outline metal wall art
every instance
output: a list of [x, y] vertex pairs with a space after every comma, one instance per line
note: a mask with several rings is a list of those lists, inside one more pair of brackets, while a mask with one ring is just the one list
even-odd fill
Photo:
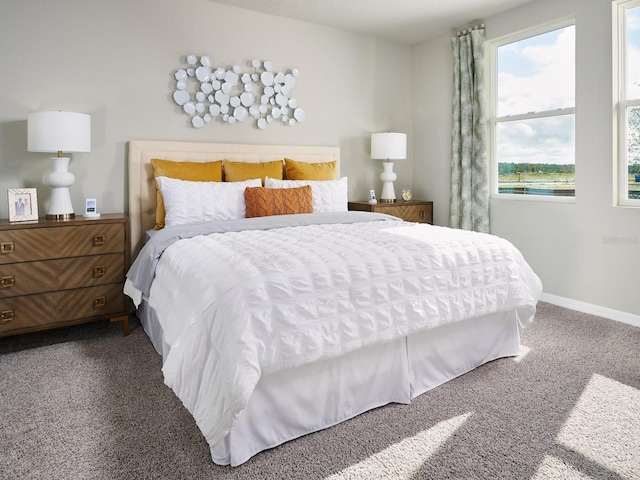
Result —
[[238, 65], [228, 68], [213, 66], [211, 57], [187, 55], [188, 67], [175, 72], [176, 88], [173, 94], [173, 99], [191, 119], [192, 126], [199, 129], [214, 118], [229, 124], [255, 119], [257, 128], [264, 129], [271, 123], [277, 122], [287, 125], [294, 125], [305, 120], [305, 113], [291, 94], [300, 73], [295, 68], [287, 73], [274, 71], [272, 61], [251, 60], [251, 70], [243, 73]]

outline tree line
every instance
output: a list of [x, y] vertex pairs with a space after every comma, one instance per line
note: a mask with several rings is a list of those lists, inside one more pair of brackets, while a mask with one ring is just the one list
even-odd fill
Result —
[[575, 165], [571, 164], [560, 164], [538, 163], [522, 163], [506, 162], [504, 163], [499, 163], [498, 168], [498, 175], [512, 175], [522, 173], [563, 174], [575, 174]]
[[[538, 163], [500, 163], [498, 166], [498, 175], [514, 175], [527, 173], [530, 174], [575, 174], [575, 165]], [[628, 174], [640, 174], [640, 162], [638, 163], [633, 163], [628, 165]]]

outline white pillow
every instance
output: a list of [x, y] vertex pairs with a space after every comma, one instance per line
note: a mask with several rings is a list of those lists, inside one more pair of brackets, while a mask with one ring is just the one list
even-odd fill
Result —
[[261, 186], [261, 179], [255, 179], [238, 182], [206, 182], [181, 180], [162, 176], [156, 178], [163, 198], [166, 212], [165, 219], [165, 225], [175, 225], [207, 221], [231, 220], [246, 217], [246, 207], [244, 199], [244, 191], [246, 187], [254, 187]]
[[265, 177], [265, 188], [289, 188], [310, 185], [312, 190], [312, 200], [315, 213], [324, 212], [336, 212], [348, 210], [348, 192], [347, 177], [343, 177], [337, 180], [281, 180]]

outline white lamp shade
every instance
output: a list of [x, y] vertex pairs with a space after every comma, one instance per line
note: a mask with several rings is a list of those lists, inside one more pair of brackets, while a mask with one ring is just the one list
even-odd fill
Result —
[[28, 114], [28, 152], [64, 152], [68, 153], [81, 152], [91, 152], [90, 115], [79, 113], [56, 111], [40, 111]]
[[403, 133], [376, 133], [371, 135], [371, 159], [386, 159], [393, 160], [406, 159], [406, 155], [407, 135]]

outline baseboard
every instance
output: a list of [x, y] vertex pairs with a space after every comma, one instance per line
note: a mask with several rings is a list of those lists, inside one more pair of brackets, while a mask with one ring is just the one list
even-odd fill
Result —
[[542, 301], [581, 312], [599, 316], [635, 326], [640, 327], [640, 316], [617, 310], [571, 299], [543, 292], [540, 299]]

